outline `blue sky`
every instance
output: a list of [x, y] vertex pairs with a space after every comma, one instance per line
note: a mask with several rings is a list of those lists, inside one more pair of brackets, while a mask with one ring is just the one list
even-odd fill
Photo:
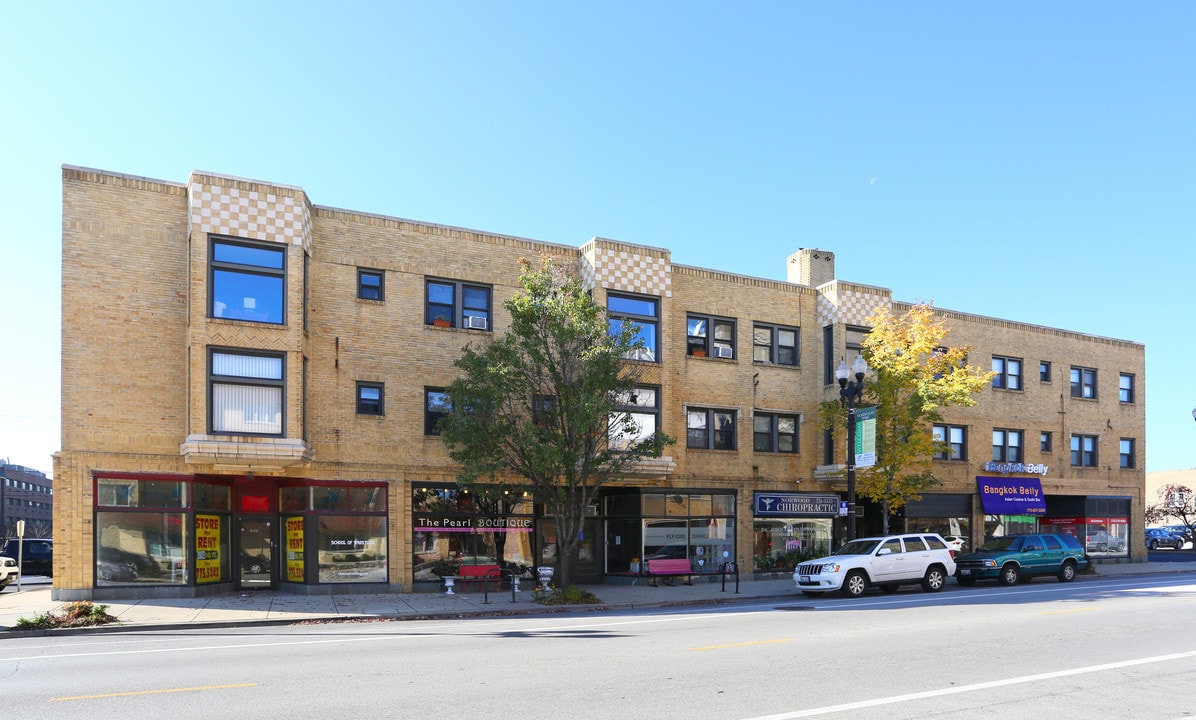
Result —
[[181, 182], [196, 169], [304, 187], [315, 203], [574, 245], [596, 236], [671, 249], [675, 263], [784, 280], [786, 256], [804, 246], [832, 250], [840, 278], [889, 288], [901, 300], [1140, 342], [1147, 346], [1147, 470], [1196, 467], [1191, 317], [1196, 217], [1196, 3], [656, 2], [429, 2], [3, 3], [0, 7], [0, 213], [0, 458], [51, 472], [50, 454], [59, 448], [61, 164], [70, 164]]

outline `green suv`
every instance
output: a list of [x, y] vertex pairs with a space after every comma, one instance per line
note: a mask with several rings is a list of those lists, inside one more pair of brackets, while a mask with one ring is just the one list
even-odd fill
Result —
[[974, 552], [957, 556], [955, 576], [960, 585], [969, 586], [979, 579], [997, 579], [1002, 585], [1013, 585], [1021, 580], [1028, 581], [1038, 575], [1055, 575], [1062, 583], [1073, 580], [1077, 572], [1088, 568], [1089, 560], [1082, 546], [1074, 536], [1065, 534], [1039, 533], [1035, 534], [1000, 536], [991, 539]]

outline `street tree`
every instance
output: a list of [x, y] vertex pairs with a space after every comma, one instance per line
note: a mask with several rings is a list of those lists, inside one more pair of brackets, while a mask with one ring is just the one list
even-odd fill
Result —
[[479, 346], [468, 345], [454, 363], [461, 375], [445, 388], [451, 407], [437, 426], [451, 458], [459, 465], [459, 485], [492, 495], [508, 487], [527, 492], [556, 523], [558, 582], [565, 587], [573, 582], [585, 513], [604, 484], [632, 473], [641, 461], [658, 456], [673, 439], [641, 424], [642, 417], [634, 413], [637, 384], [643, 365], [625, 359], [644, 347], [633, 322], [612, 323], [581, 282], [577, 274], [542, 257], [539, 267], [521, 259], [521, 290], [503, 303], [511, 318], [510, 329]]
[[[867, 320], [872, 329], [862, 341], [862, 354], [873, 373], [865, 382], [864, 403], [876, 405], [875, 465], [857, 469], [857, 494], [881, 504], [885, 534], [889, 532], [890, 515], [904, 508], [908, 502], [920, 499], [922, 491], [941, 482], [933, 475], [933, 455], [945, 449], [945, 444], [933, 436], [932, 425], [942, 420], [941, 407], [976, 405], [974, 396], [990, 384], [994, 373], [967, 364], [969, 346], [948, 347], [943, 343], [948, 331], [945, 321], [928, 303], [912, 306], [904, 315], [894, 316], [886, 305], [879, 308]], [[837, 435], [844, 430], [846, 412], [841, 402], [832, 401], [821, 404], [819, 413], [823, 426], [832, 428]]]
[[1147, 524], [1160, 525], [1171, 519], [1178, 520], [1190, 529], [1196, 527], [1196, 497], [1190, 487], [1177, 483], [1168, 483], [1159, 488], [1157, 495], [1158, 501], [1147, 506], [1145, 510], [1145, 519]]

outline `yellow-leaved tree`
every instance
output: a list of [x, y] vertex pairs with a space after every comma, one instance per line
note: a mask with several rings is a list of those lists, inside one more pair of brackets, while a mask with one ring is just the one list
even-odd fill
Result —
[[[967, 364], [969, 346], [948, 347], [944, 341], [949, 328], [928, 302], [912, 306], [904, 315], [895, 316], [886, 305], [876, 310], [867, 320], [872, 329], [862, 342], [862, 353], [872, 373], [865, 381], [863, 405], [875, 404], [876, 408], [876, 462], [874, 466], [857, 469], [857, 494], [880, 503], [883, 513], [884, 533], [889, 533], [889, 515], [902, 509], [908, 502], [920, 499], [922, 491], [939, 482], [932, 473], [934, 455], [945, 447], [933, 438], [932, 425], [942, 419], [939, 409], [950, 406], [974, 406], [976, 402], [973, 396], [989, 386], [994, 373]], [[841, 434], [845, 424], [846, 410], [839, 401], [822, 403], [820, 415], [823, 425]]]

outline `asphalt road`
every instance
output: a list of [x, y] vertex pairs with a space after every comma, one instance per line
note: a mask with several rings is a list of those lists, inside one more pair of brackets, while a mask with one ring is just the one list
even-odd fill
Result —
[[1083, 580], [1067, 584], [1045, 579], [1013, 587], [950, 588], [936, 595], [913, 590], [853, 599], [831, 597], [722, 607], [462, 620], [383, 622], [14, 638], [0, 642], [0, 671], [9, 714], [26, 719], [173, 718], [500, 718], [779, 720], [798, 717], [901, 718], [1177, 718], [1196, 711], [1196, 624], [1196, 573]]

